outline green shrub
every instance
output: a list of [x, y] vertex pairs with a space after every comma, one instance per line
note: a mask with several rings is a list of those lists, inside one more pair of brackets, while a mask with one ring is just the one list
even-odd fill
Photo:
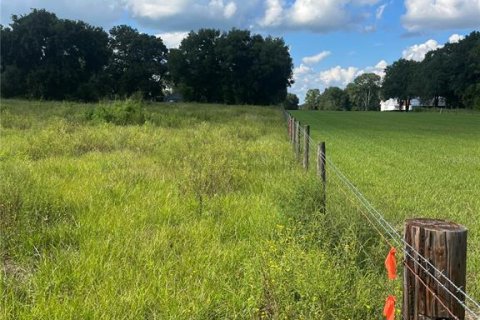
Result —
[[138, 100], [129, 99], [122, 101], [116, 101], [112, 103], [103, 103], [94, 109], [87, 110], [86, 119], [94, 121], [112, 123], [123, 126], [128, 125], [141, 125], [145, 123], [145, 111], [142, 102]]

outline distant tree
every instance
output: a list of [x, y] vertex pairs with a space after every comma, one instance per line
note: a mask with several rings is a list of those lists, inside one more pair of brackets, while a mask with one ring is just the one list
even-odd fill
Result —
[[216, 47], [220, 37], [220, 33], [218, 30], [206, 29], [201, 29], [197, 32], [190, 32], [187, 37], [183, 39], [178, 49], [171, 49], [169, 56], [168, 65], [170, 76], [180, 92], [187, 101], [210, 102], [222, 102], [222, 98], [220, 90], [221, 86], [221, 76], [220, 63], [217, 58]]
[[299, 99], [296, 94], [291, 93], [287, 93], [287, 95], [283, 105], [285, 109], [294, 110], [298, 109]]
[[2, 60], [1, 64], [2, 96], [21, 96], [50, 99], [82, 99], [89, 100], [93, 97], [91, 91], [87, 97], [81, 89], [85, 87], [96, 88], [95, 81], [106, 65], [109, 57], [108, 42], [108, 35], [100, 28], [93, 27], [81, 21], [58, 19], [55, 14], [42, 10], [33, 9], [31, 13], [19, 17], [13, 14], [10, 28], [2, 28], [1, 37], [1, 52]]
[[309, 89], [306, 93], [304, 105], [304, 109], [309, 110], [318, 110], [319, 108], [320, 102], [320, 98], [321, 94], [319, 89]]
[[352, 94], [355, 102], [360, 105], [355, 105], [359, 110], [378, 110], [380, 101], [379, 100], [379, 96], [381, 81], [381, 77], [373, 73], [365, 73], [355, 78], [353, 85], [346, 92], [351, 96]]
[[183, 40], [179, 48], [171, 50], [168, 64], [171, 77], [174, 84], [182, 93], [185, 98], [190, 101], [221, 102], [231, 104], [277, 104], [284, 102], [287, 92], [287, 88], [292, 82], [292, 61], [287, 47], [282, 39], [268, 37], [264, 38], [259, 35], [251, 35], [249, 31], [235, 29], [223, 34], [216, 30], [208, 29], [200, 29], [198, 33], [192, 32]]
[[412, 98], [418, 95], [417, 72], [419, 62], [401, 59], [386, 67], [385, 76], [382, 85], [382, 93], [385, 98], [397, 98], [401, 100], [405, 107], [405, 111], [409, 111], [410, 101]]
[[347, 111], [349, 107], [348, 95], [345, 91], [340, 88], [336, 87], [330, 87], [325, 89], [325, 91], [321, 94], [320, 98], [319, 109], [322, 110], [330, 110]]
[[167, 54], [168, 50], [161, 39], [151, 35], [140, 33], [135, 29], [129, 26], [122, 25], [114, 27], [110, 31], [110, 38], [109, 45], [112, 55], [107, 71], [111, 81], [110, 83], [114, 94], [121, 96], [129, 96], [136, 92], [142, 92], [145, 98], [153, 99], [157, 97], [162, 97], [164, 88], [166, 83], [167, 64]]

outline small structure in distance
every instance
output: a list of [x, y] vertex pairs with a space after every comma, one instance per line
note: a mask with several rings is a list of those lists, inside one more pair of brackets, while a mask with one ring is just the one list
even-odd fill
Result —
[[[384, 101], [380, 101], [380, 111], [405, 111], [405, 105], [397, 98], [391, 98]], [[410, 100], [409, 112], [421, 107], [431, 107], [435, 106], [434, 99], [427, 101], [423, 101], [418, 97], [417, 97]], [[444, 97], [439, 97], [437, 107], [446, 107], [446, 101]]]

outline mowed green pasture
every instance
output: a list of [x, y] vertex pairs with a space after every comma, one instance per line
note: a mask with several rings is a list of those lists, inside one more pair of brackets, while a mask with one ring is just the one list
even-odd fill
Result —
[[[382, 261], [388, 249], [362, 220], [356, 209], [337, 192], [328, 192], [328, 214], [322, 213], [318, 178], [304, 172], [294, 159], [281, 110], [267, 107], [178, 104], [145, 104], [144, 108], [145, 124], [116, 125], [91, 116], [99, 108], [113, 108], [109, 103], [89, 104], [3, 100], [1, 104], [0, 187], [0, 249], [1, 263], [0, 318], [7, 319], [365, 319], [380, 318], [386, 295], [399, 288], [387, 283]], [[423, 215], [441, 213], [469, 226], [472, 231], [471, 241], [478, 244], [474, 217], [478, 212], [478, 182], [471, 180], [462, 182], [471, 189], [461, 192], [455, 188], [444, 191], [451, 183], [437, 177], [438, 171], [426, 164], [425, 186], [403, 191], [401, 182], [413, 185], [419, 174], [395, 174], [395, 187], [382, 190], [369, 173], [375, 171], [372, 142], [360, 147], [354, 142], [362, 137], [356, 131], [375, 136], [371, 127], [355, 130], [361, 123], [351, 119], [352, 125], [342, 124], [342, 113], [318, 116], [318, 138], [325, 132], [331, 156], [395, 222], [414, 210]], [[453, 158], [478, 169], [478, 141], [468, 127], [456, 134], [472, 138], [457, 142], [472, 149], [470, 158]], [[381, 157], [390, 152], [389, 166], [379, 161], [382, 179], [397, 166], [406, 166], [392, 159], [399, 149], [388, 144], [388, 135], [384, 132], [378, 136], [384, 143]], [[427, 186], [431, 193], [462, 197], [462, 204], [444, 199], [418, 198]], [[425, 151], [409, 137], [404, 144], [421, 153]], [[336, 124], [329, 120], [329, 128], [321, 125], [326, 116], [336, 120]], [[471, 170], [463, 174], [465, 179], [478, 173]], [[313, 114], [297, 114], [312, 120]], [[355, 159], [361, 153], [366, 159]]]
[[[311, 135], [317, 141], [325, 141], [328, 156], [365, 195], [368, 200], [401, 232], [405, 218], [424, 217], [446, 219], [466, 226], [468, 230], [467, 292], [480, 301], [480, 113], [454, 113], [412, 112], [408, 113], [295, 111], [291, 113], [303, 123], [311, 125]], [[332, 183], [329, 190], [335, 192], [336, 185]]]

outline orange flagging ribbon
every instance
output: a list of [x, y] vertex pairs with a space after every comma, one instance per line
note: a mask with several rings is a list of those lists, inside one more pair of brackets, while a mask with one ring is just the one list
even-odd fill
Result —
[[396, 279], [397, 275], [396, 263], [395, 252], [396, 254], [396, 249], [392, 247], [389, 252], [385, 261], [385, 265], [388, 273], [388, 277], [391, 281], [392, 280]]
[[395, 304], [396, 300], [395, 296], [391, 296], [390, 294], [387, 299], [385, 304], [383, 314], [386, 318], [388, 320], [394, 320], [395, 318]]

